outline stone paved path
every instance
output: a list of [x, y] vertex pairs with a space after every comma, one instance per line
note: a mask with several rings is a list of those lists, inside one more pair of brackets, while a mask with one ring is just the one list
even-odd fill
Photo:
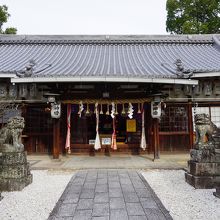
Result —
[[57, 203], [54, 209], [47, 220], [56, 220], [60, 219], [71, 220], [137, 220], [142, 220], [146, 219], [151, 220], [163, 220], [167, 219], [171, 220], [172, 218], [141, 174], [132, 170], [91, 170], [87, 171], [79, 171], [72, 177], [63, 194]]

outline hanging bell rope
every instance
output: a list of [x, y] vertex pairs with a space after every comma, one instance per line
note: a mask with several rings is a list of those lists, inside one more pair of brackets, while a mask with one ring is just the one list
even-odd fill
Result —
[[97, 150], [101, 149], [101, 144], [99, 134], [99, 114], [98, 103], [96, 103], [95, 106], [96, 121], [96, 137], [95, 142], [94, 149]]
[[71, 104], [68, 104], [67, 107], [67, 131], [66, 140], [65, 149], [69, 150], [68, 151], [68, 154], [72, 153], [71, 152], [71, 148], [70, 144], [71, 140], [70, 142], [71, 134]]
[[116, 135], [116, 125], [115, 124], [116, 118], [114, 118], [116, 117], [112, 118], [113, 122], [113, 131], [112, 138], [111, 147], [113, 150], [117, 150], [117, 146]]
[[142, 128], [141, 139], [140, 148], [143, 148], [141, 149], [146, 150], [147, 144], [146, 143], [145, 128], [145, 115], [143, 114], [145, 114], [144, 110], [144, 106], [143, 104], [141, 110], [142, 108]]

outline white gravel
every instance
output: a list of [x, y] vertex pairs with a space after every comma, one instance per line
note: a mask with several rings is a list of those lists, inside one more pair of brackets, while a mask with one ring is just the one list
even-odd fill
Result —
[[185, 182], [184, 171], [164, 170], [150, 170], [142, 173], [145, 178], [153, 189], [162, 202], [166, 208], [170, 213], [174, 220], [215, 220], [220, 219], [220, 200], [213, 195], [214, 189], [195, 189], [191, 186]]
[[60, 197], [65, 188], [73, 174], [69, 172], [59, 172], [37, 171], [31, 171], [33, 175], [33, 183], [26, 187], [22, 191], [14, 192], [3, 192], [2, 194], [4, 198], [0, 202], [0, 220], [43, 220], [48, 218], [49, 214], [52, 210]]
[[[141, 172], [161, 200], [165, 207], [169, 210], [172, 217], [176, 220], [220, 220], [220, 199], [213, 196], [214, 189], [212, 190], [204, 190], [198, 189], [196, 190], [185, 182], [184, 175], [184, 171], [164, 170], [151, 170]], [[0, 220], [42, 220], [47, 219], [49, 215], [65, 188], [73, 174], [69, 172], [32, 171], [34, 178], [33, 183], [22, 190], [18, 192], [3, 192], [4, 199], [0, 203]]]

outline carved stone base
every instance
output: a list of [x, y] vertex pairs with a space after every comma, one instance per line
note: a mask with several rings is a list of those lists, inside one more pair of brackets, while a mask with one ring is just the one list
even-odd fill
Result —
[[190, 160], [189, 162], [188, 160], [188, 172], [193, 175], [198, 176], [220, 176], [220, 163], [214, 162], [207, 163], [203, 162], [198, 162]]
[[218, 187], [217, 189], [216, 187], [216, 192], [213, 193], [213, 195], [220, 199], [220, 187]]
[[198, 189], [209, 189], [214, 188], [218, 186], [220, 186], [220, 163], [215, 162], [207, 163], [201, 163], [194, 161], [190, 160], [189, 162], [188, 160], [188, 171], [189, 172], [185, 173], [185, 179], [187, 183]]
[[219, 177], [207, 176], [195, 176], [189, 173], [185, 173], [185, 178], [186, 182], [194, 187], [194, 188], [199, 189], [210, 189], [215, 188], [216, 182], [220, 181], [220, 178]]
[[192, 160], [198, 162], [215, 162], [216, 160], [215, 150], [213, 149], [191, 149], [190, 151], [190, 155]]
[[26, 154], [24, 151], [22, 152], [3, 152], [0, 156], [0, 187], [1, 191], [19, 191], [23, 189], [23, 188], [31, 183], [32, 183], [32, 175], [30, 171], [29, 163], [27, 163]]

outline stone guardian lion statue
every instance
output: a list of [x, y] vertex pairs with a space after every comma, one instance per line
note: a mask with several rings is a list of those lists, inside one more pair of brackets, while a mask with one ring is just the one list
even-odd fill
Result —
[[7, 123], [0, 131], [0, 152], [22, 152], [24, 149], [24, 147], [21, 141], [21, 136], [25, 125], [24, 118], [19, 116], [15, 116], [17, 117], [10, 118]]
[[196, 137], [196, 141], [195, 145], [199, 146], [199, 148], [202, 148], [210, 144], [213, 140], [212, 136], [213, 132], [217, 129], [217, 126], [212, 122], [211, 121], [208, 114], [204, 114], [205, 113], [201, 114], [196, 114], [195, 117], [195, 125]]

